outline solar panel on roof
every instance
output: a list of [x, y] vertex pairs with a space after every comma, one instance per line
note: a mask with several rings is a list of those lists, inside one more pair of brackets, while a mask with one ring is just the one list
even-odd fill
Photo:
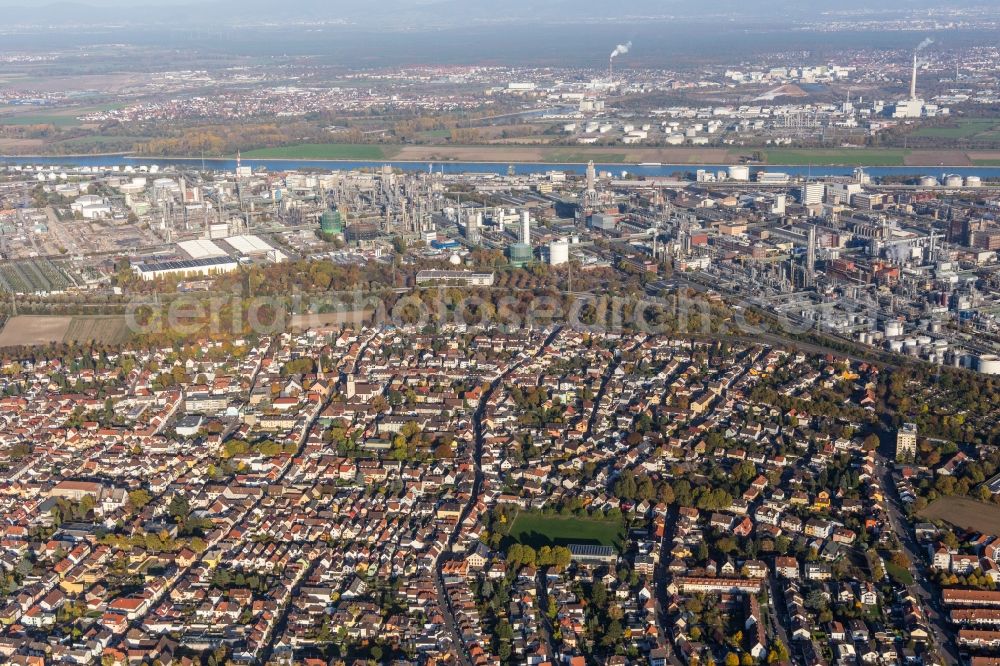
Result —
[[570, 544], [569, 547], [570, 552], [575, 555], [586, 556], [609, 556], [614, 554], [614, 549], [609, 546], [605, 546], [589, 544]]

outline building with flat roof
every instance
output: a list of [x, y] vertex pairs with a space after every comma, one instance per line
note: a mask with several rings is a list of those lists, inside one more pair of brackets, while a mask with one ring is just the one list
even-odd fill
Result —
[[911, 460], [916, 454], [917, 427], [915, 423], [904, 423], [901, 428], [897, 431], [896, 438], [896, 456], [897, 460]]
[[75, 501], [79, 501], [86, 496], [90, 496], [96, 500], [100, 500], [104, 492], [104, 488], [102, 484], [94, 482], [70, 480], [63, 480], [56, 484], [49, 492], [49, 497], [61, 497]]
[[439, 282], [456, 282], [472, 286], [493, 286], [495, 278], [495, 273], [483, 273], [470, 271], [454, 270], [420, 270], [416, 276], [416, 282], [418, 285]]
[[239, 263], [227, 256], [221, 257], [207, 257], [199, 259], [167, 261], [136, 265], [133, 270], [145, 281], [153, 280], [163, 277], [176, 275], [181, 277], [202, 276], [231, 272], [237, 270]]
[[571, 560], [578, 563], [592, 566], [613, 565], [617, 562], [617, 554], [614, 548], [607, 546], [587, 544], [569, 544], [568, 548], [571, 554]]

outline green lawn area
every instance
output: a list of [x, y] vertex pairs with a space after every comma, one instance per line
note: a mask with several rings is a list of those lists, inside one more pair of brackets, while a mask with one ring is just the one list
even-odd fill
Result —
[[897, 565], [887, 561], [886, 564], [886, 572], [895, 580], [905, 585], [910, 585], [914, 583], [913, 575], [907, 570]]
[[995, 160], [991, 159], [989, 160], [972, 160], [973, 164], [980, 167], [1000, 167], [1000, 160]]
[[300, 144], [289, 146], [258, 149], [243, 153], [243, 157], [262, 159], [304, 159], [327, 160], [375, 160], [388, 159], [397, 152], [396, 147], [365, 144]]
[[911, 151], [904, 149], [860, 149], [846, 148], [842, 149], [779, 149], [766, 151], [768, 164], [796, 166], [801, 165], [834, 166], [903, 166], [905, 158]]
[[573, 543], [597, 544], [616, 547], [620, 550], [624, 537], [624, 528], [620, 521], [607, 519], [581, 518], [573, 516], [544, 515], [519, 513], [513, 521], [508, 537], [511, 541], [538, 548], [545, 545], [565, 545]]
[[73, 151], [89, 152], [94, 151], [129, 151], [133, 149], [134, 144], [148, 141], [150, 137], [135, 136], [91, 135], [58, 141], [52, 145], [62, 152]]
[[75, 114], [65, 115], [39, 114], [25, 114], [19, 115], [0, 116], [0, 125], [24, 126], [35, 125], [50, 125], [61, 127], [77, 126], [81, 124]]
[[985, 133], [984, 138], [993, 138], [994, 134], [993, 130], [1000, 124], [1000, 119], [989, 118], [958, 119], [953, 126], [932, 126], [919, 128], [912, 134], [917, 137], [961, 139], [968, 139]]
[[625, 163], [627, 159], [627, 154], [623, 153], [611, 153], [592, 151], [581, 152], [577, 151], [572, 152], [566, 151], [557, 151], [547, 155], [545, 161], [553, 163], [585, 163], [592, 160], [596, 163]]

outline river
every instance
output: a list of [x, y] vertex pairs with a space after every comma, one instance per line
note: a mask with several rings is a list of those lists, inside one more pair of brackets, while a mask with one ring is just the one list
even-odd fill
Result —
[[[510, 168], [518, 175], [562, 171], [583, 175], [587, 165], [580, 163], [543, 163], [456, 162], [354, 161], [290, 159], [242, 159], [242, 165], [251, 167], [256, 171], [263, 169], [271, 171], [318, 170], [330, 171], [380, 167], [387, 164], [408, 171], [427, 171], [431, 169], [449, 174], [472, 173], [507, 174]], [[236, 167], [236, 159], [162, 158], [138, 158], [121, 155], [96, 155], [92, 156], [0, 156], [0, 166], [18, 165], [22, 166], [75, 168], [86, 167], [114, 170], [155, 166], [162, 170], [175, 169], [206, 169], [212, 171], [233, 171]], [[908, 167], [884, 166], [880, 167], [865, 167], [865, 172], [876, 178], [888, 176], [933, 176], [939, 178], [943, 175], [978, 176], [983, 179], [1000, 179], [1000, 167]], [[596, 164], [597, 170], [610, 172], [617, 177], [624, 173], [649, 177], [666, 177], [681, 173], [690, 173], [702, 168], [711, 172], [726, 169], [727, 165], [658, 164]], [[793, 177], [851, 176], [855, 168], [848, 166], [795, 166], [767, 165], [751, 167], [751, 173], [762, 171], [786, 173]]]

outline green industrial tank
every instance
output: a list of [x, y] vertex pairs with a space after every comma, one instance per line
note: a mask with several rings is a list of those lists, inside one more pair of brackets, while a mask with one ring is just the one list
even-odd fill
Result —
[[342, 217], [339, 211], [332, 209], [328, 209], [321, 216], [320, 224], [322, 232], [328, 234], [342, 234], [344, 227]]
[[509, 246], [508, 251], [508, 258], [511, 264], [516, 267], [522, 267], [530, 263], [534, 260], [534, 255], [532, 246], [524, 243], [516, 243]]

